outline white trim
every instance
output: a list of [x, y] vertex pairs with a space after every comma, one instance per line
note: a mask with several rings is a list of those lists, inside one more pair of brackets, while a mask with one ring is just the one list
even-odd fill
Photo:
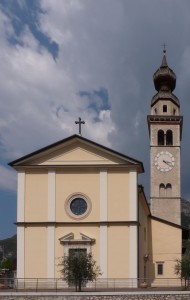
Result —
[[[68, 215], [74, 219], [82, 219], [86, 217], [90, 214], [91, 210], [92, 207], [90, 198], [85, 195], [81, 193], [74, 193], [74, 194], [68, 197], [65, 203], [66, 213], [67, 211]], [[77, 198], [81, 198], [86, 202], [87, 206], [86, 211], [80, 215], [75, 214], [71, 209], [71, 205], [72, 201], [76, 199]]]
[[48, 246], [47, 255], [47, 272], [48, 278], [54, 278], [55, 274], [55, 247], [54, 249], [55, 241], [55, 230], [54, 226], [48, 226], [47, 231], [48, 236], [47, 239]]
[[137, 221], [138, 217], [137, 206], [138, 201], [137, 188], [137, 173], [136, 171], [132, 171], [128, 174], [130, 174], [130, 183], [129, 200], [129, 220], [132, 221]]
[[92, 243], [95, 242], [95, 239], [91, 238], [83, 233], [80, 232], [81, 240], [77, 239], [79, 240], [75, 240], [74, 238], [74, 235], [71, 231], [69, 234], [67, 234], [64, 236], [60, 238], [59, 237], [60, 242], [67, 243], [78, 243], [82, 241], [84, 244], [84, 242], [87, 243], [85, 242], [90, 243], [88, 242]]
[[100, 221], [107, 221], [107, 170], [102, 170], [104, 169], [100, 170]]
[[17, 192], [17, 221], [20, 222], [24, 222], [24, 218], [25, 212], [24, 213], [25, 205], [24, 207], [25, 190], [25, 172], [23, 171], [18, 171], [17, 179], [18, 177], [17, 186]]
[[136, 279], [138, 276], [138, 242], [138, 234], [137, 225], [131, 225], [129, 231], [129, 278], [131, 278]]
[[[100, 221], [107, 221], [107, 201], [108, 203], [107, 194], [107, 170], [103, 169], [101, 170], [100, 171]], [[103, 278], [107, 278], [107, 226], [105, 225], [101, 225], [100, 228], [100, 268], [102, 273], [101, 277]]]
[[48, 221], [51, 222], [55, 222], [55, 170], [49, 170], [48, 173]]
[[24, 270], [25, 254], [25, 250], [24, 243], [25, 245], [24, 237], [25, 239], [24, 232], [24, 227], [17, 227], [17, 278], [24, 278], [25, 276]]
[[102, 273], [101, 277], [103, 278], [107, 278], [107, 241], [107, 226], [101, 225], [100, 228], [100, 269]]

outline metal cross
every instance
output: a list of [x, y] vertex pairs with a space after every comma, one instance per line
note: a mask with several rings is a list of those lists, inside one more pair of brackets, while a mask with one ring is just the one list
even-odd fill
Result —
[[75, 121], [75, 124], [79, 124], [79, 135], [81, 135], [81, 124], [85, 124], [85, 121], [82, 121], [80, 117], [79, 116], [78, 121]]

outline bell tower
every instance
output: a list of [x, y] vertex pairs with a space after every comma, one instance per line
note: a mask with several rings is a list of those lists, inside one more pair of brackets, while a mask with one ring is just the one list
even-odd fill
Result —
[[149, 130], [150, 142], [150, 193], [151, 209], [152, 215], [180, 225], [181, 223], [181, 193], [180, 162], [180, 145], [182, 134], [182, 128], [183, 118], [180, 114], [180, 103], [178, 98], [173, 93], [176, 83], [176, 76], [172, 69], [169, 69], [166, 58], [166, 51], [164, 48], [162, 62], [160, 68], [155, 72], [153, 76], [155, 88], [157, 92], [153, 97], [151, 103], [151, 114], [147, 116]]

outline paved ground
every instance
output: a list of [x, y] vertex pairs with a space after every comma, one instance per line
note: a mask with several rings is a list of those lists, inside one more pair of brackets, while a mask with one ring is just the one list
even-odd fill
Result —
[[[79, 294], [83, 293], [88, 294], [97, 293], [95, 294], [101, 293], [99, 294], [105, 293], [103, 294], [108, 294], [135, 293], [150, 293], [152, 294], [157, 293], [155, 294], [163, 293], [167, 294], [168, 292], [177, 293], [190, 293], [190, 291], [184, 290], [184, 288], [176, 287], [149, 287], [147, 288], [131, 288], [111, 289], [96, 289], [98, 290], [90, 289], [83, 289]], [[57, 289], [59, 290], [53, 289], [37, 289], [39, 290], [31, 289], [26, 289], [22, 290], [10, 289], [2, 288], [4, 289], [0, 289], [0, 295], [3, 293], [43, 293], [66, 294], [76, 294], [75, 290], [67, 289]]]

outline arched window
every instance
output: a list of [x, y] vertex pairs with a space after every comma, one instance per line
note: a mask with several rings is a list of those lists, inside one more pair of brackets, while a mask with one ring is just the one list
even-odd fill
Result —
[[164, 131], [163, 130], [159, 130], [158, 133], [158, 145], [164, 145]]
[[159, 187], [159, 197], [165, 197], [165, 186], [162, 182]]
[[167, 130], [166, 135], [166, 145], [173, 145], [173, 132], [171, 130]]
[[172, 195], [172, 186], [169, 182], [166, 186], [166, 197], [171, 197]]

